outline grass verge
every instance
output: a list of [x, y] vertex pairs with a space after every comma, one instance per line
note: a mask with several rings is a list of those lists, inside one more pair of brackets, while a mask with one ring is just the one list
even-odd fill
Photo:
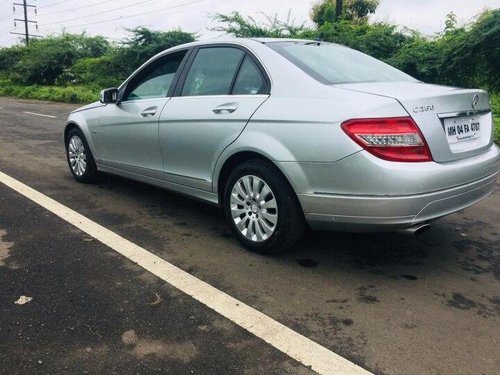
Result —
[[0, 96], [7, 96], [19, 98], [42, 100], [69, 103], [89, 103], [98, 100], [99, 96], [99, 90], [88, 86], [68, 86], [64, 87], [56, 86], [46, 86], [34, 85], [26, 86], [16, 85], [7, 80], [0, 80]]

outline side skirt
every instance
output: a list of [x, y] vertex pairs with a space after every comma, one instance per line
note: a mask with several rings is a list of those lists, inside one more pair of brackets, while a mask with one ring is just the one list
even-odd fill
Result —
[[218, 194], [178, 184], [155, 178], [134, 173], [105, 165], [97, 162], [97, 169], [100, 171], [127, 178], [148, 184], [172, 191], [177, 193], [203, 201], [211, 204], [218, 205], [219, 201]]

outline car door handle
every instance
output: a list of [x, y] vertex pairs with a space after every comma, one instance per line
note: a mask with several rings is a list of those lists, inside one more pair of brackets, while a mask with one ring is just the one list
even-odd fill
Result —
[[229, 104], [224, 104], [217, 107], [212, 110], [215, 114], [229, 114], [235, 112], [238, 107], [239, 106], [235, 103], [227, 103]]
[[144, 117], [152, 117], [156, 114], [157, 108], [158, 107], [150, 107], [141, 112], [141, 116]]

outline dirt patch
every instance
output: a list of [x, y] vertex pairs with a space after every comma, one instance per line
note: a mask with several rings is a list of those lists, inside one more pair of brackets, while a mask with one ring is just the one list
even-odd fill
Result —
[[16, 263], [11, 261], [8, 261], [8, 259], [11, 255], [10, 253], [11, 249], [14, 245], [14, 242], [10, 242], [4, 241], [4, 238], [7, 234], [6, 230], [0, 229], [0, 267], [6, 267], [10, 269], [18, 269], [19, 267], [20, 266]]
[[476, 308], [478, 306], [477, 302], [467, 298], [461, 294], [459, 293], [453, 293], [452, 298], [447, 301], [448, 306], [463, 310], [468, 310], [472, 308]]
[[318, 263], [315, 260], [303, 258], [302, 259], [298, 259], [296, 260], [299, 265], [303, 267], [316, 267]]
[[371, 285], [367, 286], [358, 288], [359, 292], [359, 300], [364, 303], [371, 304], [380, 302], [380, 300], [375, 296], [368, 293], [375, 289], [375, 286]]
[[411, 281], [414, 281], [418, 279], [418, 277], [412, 275], [406, 274], [404, 275], [400, 275], [401, 277]]
[[172, 343], [159, 340], [153, 340], [139, 337], [134, 330], [128, 330], [122, 334], [122, 342], [127, 346], [131, 347], [130, 351], [135, 357], [142, 358], [152, 355], [162, 358], [178, 361], [183, 363], [187, 363], [194, 359], [197, 356], [198, 352], [197, 348], [190, 342], [178, 342]]

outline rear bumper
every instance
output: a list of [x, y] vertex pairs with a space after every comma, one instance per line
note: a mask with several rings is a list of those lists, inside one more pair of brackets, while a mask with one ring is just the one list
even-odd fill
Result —
[[477, 181], [457, 187], [430, 193], [404, 196], [384, 197], [356, 196], [325, 194], [298, 194], [307, 222], [315, 229], [353, 231], [386, 231], [403, 229], [416, 224], [429, 221], [452, 213], [474, 204], [490, 195], [494, 188], [498, 172]]
[[401, 229], [444, 216], [469, 206], [485, 198], [493, 191], [500, 168], [500, 149], [494, 144], [489, 150], [479, 155], [447, 163], [401, 163], [384, 161], [364, 151], [359, 152], [337, 162], [329, 163], [312, 163], [282, 162], [277, 164], [289, 180], [296, 192], [306, 218], [312, 227], [317, 229], [351, 231], [388, 231]]

